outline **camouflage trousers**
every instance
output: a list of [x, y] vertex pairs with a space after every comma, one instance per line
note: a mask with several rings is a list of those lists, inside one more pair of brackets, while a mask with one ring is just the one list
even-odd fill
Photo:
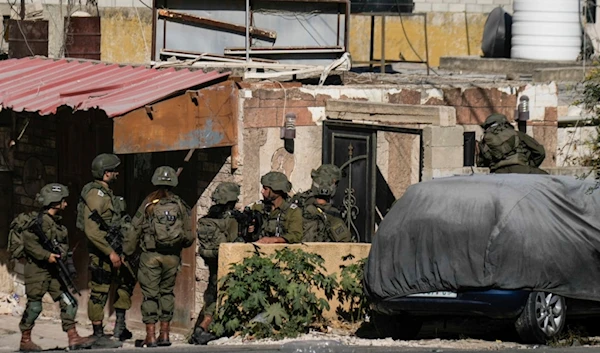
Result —
[[157, 321], [168, 322], [172, 321], [175, 303], [174, 290], [177, 274], [180, 268], [181, 260], [180, 255], [168, 254], [161, 254], [157, 252], [142, 252], [140, 256], [140, 261], [138, 273], [138, 279], [143, 297], [143, 301], [141, 307], [142, 317], [142, 321], [147, 324], [157, 323]]
[[205, 263], [209, 270], [209, 278], [207, 287], [204, 293], [204, 305], [200, 315], [206, 315], [213, 316], [215, 315], [217, 298], [217, 286], [218, 282], [217, 273], [218, 266], [217, 259], [205, 259]]
[[26, 282], [25, 284], [26, 288], [27, 304], [19, 325], [21, 331], [31, 330], [34, 326], [36, 320], [42, 311], [42, 299], [45, 294], [49, 293], [54, 301], [59, 302], [60, 308], [60, 315], [62, 323], [62, 328], [65, 332], [69, 329], [75, 326], [75, 319], [77, 311], [77, 301], [71, 296], [66, 296], [58, 279], [49, 277], [41, 281], [36, 281], [32, 283]]
[[114, 308], [127, 310], [131, 308], [131, 298], [136, 281], [131, 273], [123, 266], [117, 269], [113, 268], [110, 259], [106, 256], [99, 257], [95, 254], [90, 254], [90, 261], [91, 279], [89, 283], [90, 293], [90, 299], [88, 302], [88, 316], [91, 322], [104, 320], [104, 308], [108, 300], [111, 285], [116, 286], [116, 299], [114, 303]]

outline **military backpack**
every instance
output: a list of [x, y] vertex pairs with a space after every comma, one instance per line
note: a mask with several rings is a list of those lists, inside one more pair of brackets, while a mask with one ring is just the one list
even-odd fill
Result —
[[220, 244], [228, 241], [228, 222], [231, 221], [226, 218], [213, 218], [203, 217], [198, 220], [197, 229], [197, 234], [199, 243], [200, 255], [206, 258], [213, 258], [217, 256], [218, 250]]
[[154, 234], [156, 247], [164, 248], [168, 248], [181, 245], [184, 238], [184, 217], [187, 217], [187, 210], [179, 199], [175, 197], [166, 197], [168, 198], [157, 199], [152, 201], [151, 210], [149, 219], [151, 225], [151, 229]]
[[27, 213], [22, 213], [18, 215], [13, 220], [10, 225], [8, 237], [8, 250], [11, 255], [11, 259], [19, 259], [25, 256], [24, 246], [23, 231], [28, 230], [36, 220], [37, 212], [31, 212]]

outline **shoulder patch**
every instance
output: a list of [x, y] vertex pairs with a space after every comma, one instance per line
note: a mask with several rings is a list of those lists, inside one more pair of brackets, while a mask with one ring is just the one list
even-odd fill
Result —
[[101, 190], [99, 188], [97, 192], [98, 196], [103, 197], [105, 196], [104, 192]]
[[292, 203], [290, 206], [291, 209], [295, 209], [299, 207], [298, 206], [296, 203]]

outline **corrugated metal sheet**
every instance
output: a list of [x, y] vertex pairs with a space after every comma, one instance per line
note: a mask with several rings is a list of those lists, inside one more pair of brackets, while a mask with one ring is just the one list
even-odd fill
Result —
[[0, 61], [0, 105], [18, 112], [25, 111], [47, 115], [55, 113], [60, 106], [68, 106], [76, 110], [86, 110], [96, 108], [105, 111], [108, 117], [117, 117], [148, 104], [158, 101], [179, 92], [211, 82], [229, 75], [229, 73], [210, 72], [168, 69], [164, 70], [149, 69], [144, 67], [121, 66], [117, 64], [111, 64], [37, 58], [24, 58]]

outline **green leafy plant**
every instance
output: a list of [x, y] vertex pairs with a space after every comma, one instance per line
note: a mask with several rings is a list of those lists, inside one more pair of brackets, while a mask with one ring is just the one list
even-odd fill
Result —
[[332, 300], [337, 284], [336, 275], [325, 275], [324, 260], [320, 255], [296, 249], [283, 248], [268, 256], [257, 250], [252, 256], [245, 258], [241, 263], [231, 264], [229, 273], [221, 279], [216, 319], [211, 330], [218, 336], [240, 332], [255, 338], [271, 337], [275, 338], [294, 337], [323, 322], [323, 310], [329, 310], [329, 302], [323, 298], [318, 298], [315, 292], [318, 289], [324, 292], [326, 298]]
[[[353, 323], [364, 319], [368, 308], [368, 302], [363, 290], [363, 286], [362, 282], [364, 275], [364, 270], [367, 258], [362, 259], [349, 265], [340, 265], [340, 287], [338, 290], [338, 299], [341, 305], [335, 311], [341, 319]], [[342, 261], [348, 261], [355, 258], [350, 254], [342, 257]]]

